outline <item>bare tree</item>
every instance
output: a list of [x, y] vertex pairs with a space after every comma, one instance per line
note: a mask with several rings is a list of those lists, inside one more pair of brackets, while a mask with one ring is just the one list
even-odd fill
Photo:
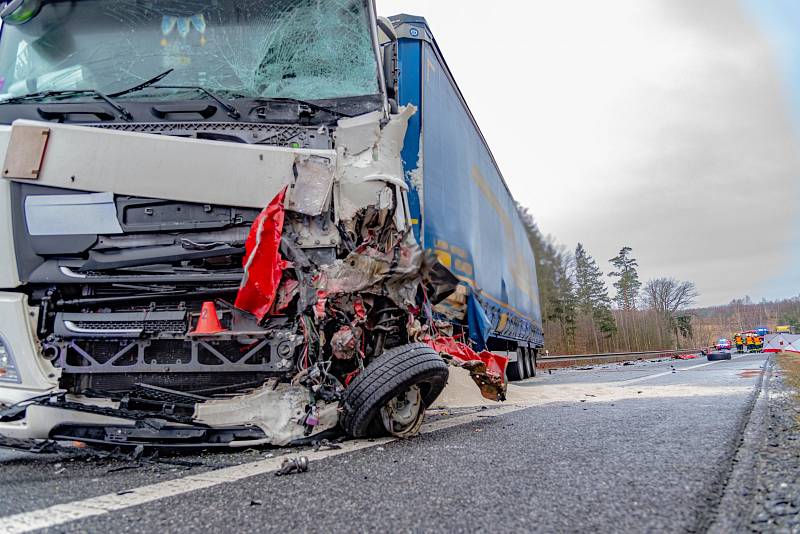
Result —
[[681, 331], [691, 333], [691, 316], [683, 316], [681, 322], [677, 320], [676, 313], [692, 304], [699, 294], [693, 282], [685, 281], [681, 282], [673, 278], [656, 278], [648, 281], [643, 288], [644, 300], [646, 305], [663, 315], [664, 321], [668, 324], [668, 329], [675, 334], [676, 349], [680, 347], [680, 337]]
[[673, 278], [657, 278], [649, 280], [644, 286], [643, 291], [645, 304], [652, 309], [661, 312], [670, 317], [672, 317], [677, 311], [690, 306], [699, 295], [694, 283], [687, 281], [680, 282]]

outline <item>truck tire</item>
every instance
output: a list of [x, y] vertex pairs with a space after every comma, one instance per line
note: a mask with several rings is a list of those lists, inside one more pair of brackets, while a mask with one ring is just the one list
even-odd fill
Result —
[[[352, 381], [344, 393], [340, 423], [346, 433], [356, 438], [373, 437], [389, 434], [405, 437], [415, 434], [420, 428], [425, 409], [436, 399], [446, 385], [449, 374], [447, 365], [437, 352], [424, 343], [413, 343], [388, 350], [377, 358]], [[412, 411], [402, 417], [400, 427], [394, 427], [395, 419], [387, 421], [387, 412], [393, 412], [398, 403], [406, 402], [403, 408], [411, 406]]]
[[536, 363], [537, 365], [537, 351], [533, 349], [528, 348], [526, 352], [528, 353], [528, 357], [530, 362], [530, 370], [531, 368], [530, 377], [537, 377]]
[[532, 367], [532, 362], [529, 348], [522, 348], [524, 362], [526, 379], [535, 376], [534, 371]]
[[516, 360], [509, 362], [506, 371], [509, 381], [516, 381], [523, 380], [526, 376], [526, 372], [524, 360], [524, 354], [521, 348], [518, 348]]

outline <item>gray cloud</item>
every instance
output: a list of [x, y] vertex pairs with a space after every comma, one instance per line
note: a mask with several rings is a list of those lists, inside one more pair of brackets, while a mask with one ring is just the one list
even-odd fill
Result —
[[[792, 263], [792, 250], [800, 247], [800, 210], [791, 206], [800, 200], [800, 158], [782, 78], [766, 39], [735, 0], [611, 0], [601, 3], [590, 0], [535, 1], [487, 11], [481, 2], [442, 0], [431, 2], [403, 0], [403, 10], [427, 17], [515, 196], [532, 211], [543, 229], [570, 247], [581, 240], [602, 266], [624, 245], [630, 245], [639, 259], [642, 277], [671, 276], [694, 281], [701, 292], [700, 304], [718, 304], [748, 293], [753, 298], [789, 296], [800, 291], [800, 267]], [[400, 1], [379, 0], [379, 9], [388, 15]]]

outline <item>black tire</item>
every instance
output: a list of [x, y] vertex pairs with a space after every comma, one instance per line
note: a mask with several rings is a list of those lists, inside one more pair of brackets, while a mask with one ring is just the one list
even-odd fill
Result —
[[535, 371], [533, 367], [533, 363], [531, 355], [531, 352], [529, 348], [523, 348], [524, 359], [525, 367], [526, 378], [530, 378], [535, 376]]
[[517, 381], [522, 380], [526, 377], [525, 374], [524, 354], [520, 347], [517, 351], [517, 360], [509, 362], [506, 371], [509, 381]]
[[394, 397], [416, 385], [420, 388], [422, 395], [423, 409], [431, 405], [445, 387], [449, 374], [447, 365], [437, 352], [424, 343], [413, 343], [388, 350], [376, 359], [350, 383], [344, 394], [340, 424], [347, 433], [356, 438], [370, 437], [386, 433], [379, 420], [381, 408]]
[[537, 353], [535, 350], [528, 348], [526, 352], [527, 352], [530, 363], [530, 367], [531, 371], [530, 376], [535, 377], [537, 376], [537, 372], [536, 367]]

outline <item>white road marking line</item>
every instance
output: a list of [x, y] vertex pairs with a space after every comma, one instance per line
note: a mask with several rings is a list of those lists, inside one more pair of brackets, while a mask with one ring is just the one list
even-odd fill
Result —
[[[220, 469], [127, 490], [57, 505], [41, 509], [0, 518], [0, 534], [14, 534], [52, 527], [74, 521], [102, 515], [178, 495], [277, 471], [285, 457], [304, 455], [311, 461], [315, 461], [385, 444], [398, 440], [394, 438], [381, 438], [373, 441], [360, 440], [344, 442], [341, 449], [321, 451], [304, 451], [298, 454], [262, 460]], [[530, 406], [514, 404], [516, 405], [502, 405], [496, 408], [427, 423], [422, 428], [420, 433], [425, 434], [477, 421], [483, 418], [493, 417], [524, 409]]]
[[[663, 372], [619, 382], [620, 386], [624, 387], [625, 385], [637, 383], [650, 380], [664, 376], [667, 376], [673, 374], [672, 370]], [[683, 368], [676, 368], [675, 371], [679, 372], [686, 371], [726, 361], [731, 361], [729, 360], [721, 360], [717, 361], [711, 361]], [[744, 356], [747, 354], [742, 354], [738, 356], [733, 356], [731, 360], [735, 360]]]

